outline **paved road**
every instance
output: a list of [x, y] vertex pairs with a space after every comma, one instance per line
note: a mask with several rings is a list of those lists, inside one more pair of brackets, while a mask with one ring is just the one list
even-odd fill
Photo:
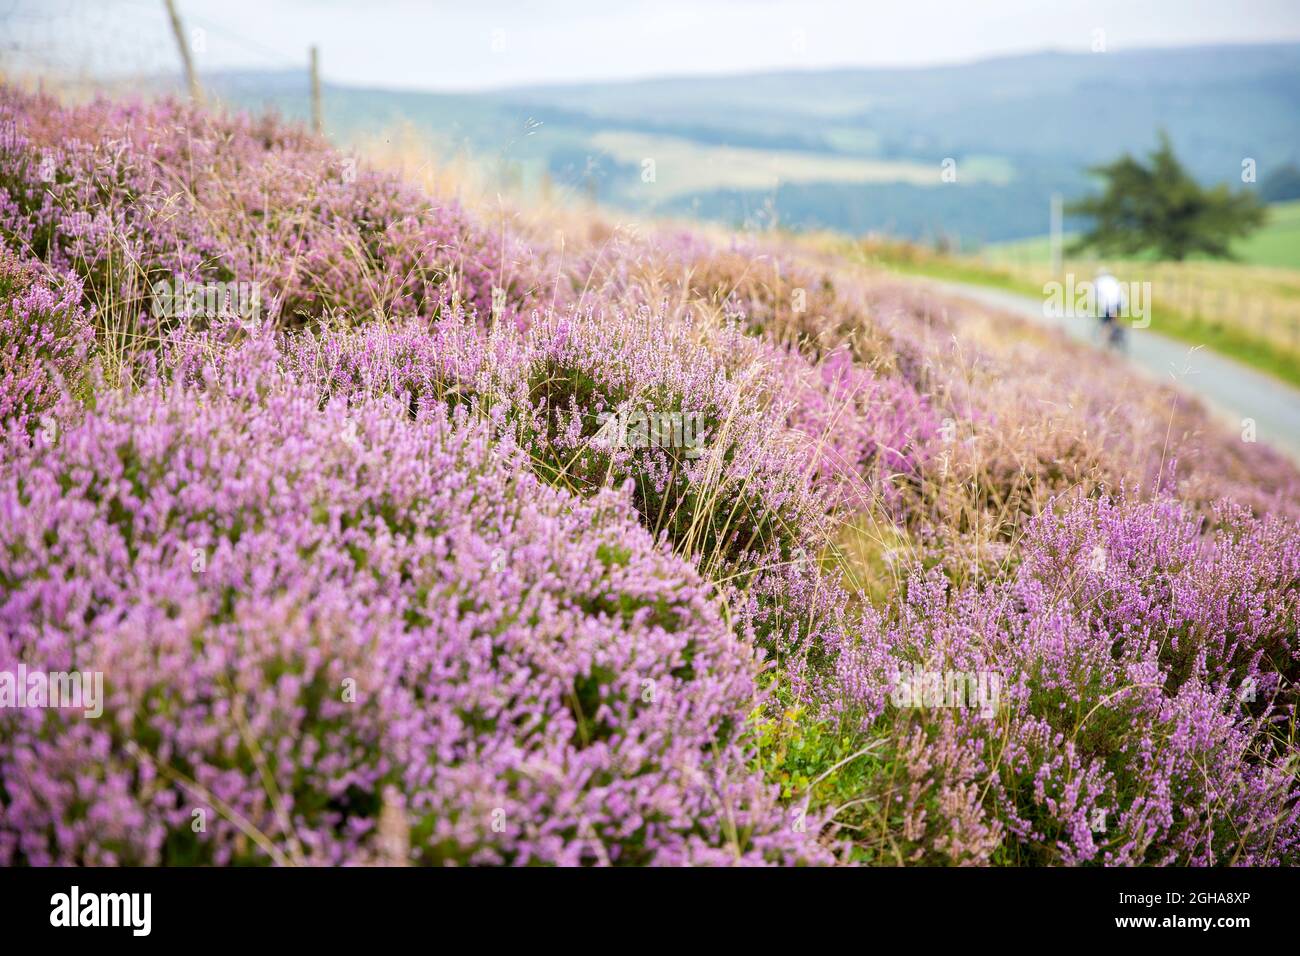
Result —
[[[1201, 399], [1213, 414], [1238, 433], [1244, 418], [1254, 418], [1258, 441], [1269, 443], [1300, 465], [1300, 390], [1206, 349], [1197, 349], [1146, 329], [1128, 329], [1127, 355], [1132, 365], [1150, 377], [1175, 384]], [[1042, 300], [1003, 290], [952, 282], [928, 280], [946, 293], [1067, 331], [1072, 337], [1096, 345], [1095, 320], [1087, 317], [1045, 317]]]

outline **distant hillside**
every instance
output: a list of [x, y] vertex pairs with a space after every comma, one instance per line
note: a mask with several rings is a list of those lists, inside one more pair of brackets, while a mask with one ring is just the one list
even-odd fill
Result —
[[[1300, 156], [1300, 44], [1127, 51], [1102, 54], [1044, 53], [934, 68], [797, 72], [512, 89], [480, 94], [400, 92], [326, 86], [325, 107], [329, 131], [344, 140], [406, 120], [433, 133], [448, 151], [466, 149], [510, 182], [533, 188], [543, 181], [631, 209], [695, 215], [738, 223], [748, 220], [853, 231], [885, 230], [917, 239], [943, 234], [969, 243], [1021, 238], [1045, 232], [1048, 198], [1054, 190], [1073, 196], [1088, 188], [1084, 169], [1125, 149], [1146, 150], [1160, 127], [1168, 130], [1179, 153], [1201, 180], [1238, 182], [1243, 158], [1255, 158], [1260, 179]], [[239, 106], [273, 105], [288, 116], [307, 115], [307, 78], [283, 73], [212, 76], [208, 85]], [[941, 180], [941, 165], [948, 157], [956, 161], [956, 183]], [[647, 182], [647, 160], [653, 160], [653, 182]]]

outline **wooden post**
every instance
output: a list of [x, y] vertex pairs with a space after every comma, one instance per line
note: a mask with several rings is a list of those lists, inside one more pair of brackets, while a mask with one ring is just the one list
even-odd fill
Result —
[[318, 135], [322, 134], [323, 128], [321, 101], [321, 88], [320, 84], [318, 47], [312, 44], [310, 51], [311, 97], [312, 125], [314, 133]]
[[1062, 249], [1063, 201], [1060, 193], [1053, 193], [1050, 198], [1049, 213], [1049, 270], [1053, 279], [1059, 277], [1062, 271]]
[[164, 0], [185, 73], [190, 97], [195, 102], [201, 101], [202, 96], [189, 46], [176, 5], [174, 0]]

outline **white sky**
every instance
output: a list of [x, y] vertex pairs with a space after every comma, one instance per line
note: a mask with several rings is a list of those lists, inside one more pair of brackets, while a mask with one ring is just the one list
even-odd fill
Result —
[[[308, 45], [319, 43], [325, 80], [356, 85], [434, 89], [473, 89], [534, 83], [836, 66], [897, 66], [966, 61], [1001, 54], [1053, 49], [1088, 50], [1096, 29], [1104, 30], [1108, 49], [1195, 44], [1300, 40], [1300, 0], [824, 0], [598, 0], [433, 2], [416, 0], [176, 0], [188, 29], [203, 31], [195, 44], [199, 69], [265, 69], [303, 66]], [[162, 0], [0, 0], [0, 63], [72, 68], [95, 74], [171, 71], [178, 68]]]

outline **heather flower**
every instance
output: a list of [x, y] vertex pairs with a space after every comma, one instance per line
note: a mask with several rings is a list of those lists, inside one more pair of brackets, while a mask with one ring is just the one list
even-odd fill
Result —
[[[53, 445], [32, 445], [5, 462], [0, 478], [0, 580], [5, 580], [3, 664], [22, 660], [104, 671], [108, 697], [102, 721], [28, 711], [0, 713], [0, 853], [6, 863], [345, 862], [381, 852], [382, 792], [400, 795], [410, 824], [410, 857], [422, 863], [664, 863], [785, 860], [819, 855], [811, 837], [794, 831], [746, 763], [742, 729], [756, 698], [757, 656], [726, 627], [699, 576], [638, 528], [625, 499], [610, 491], [585, 502], [539, 483], [522, 464], [520, 448], [493, 438], [488, 424], [436, 404], [413, 417], [394, 399], [318, 404], [316, 392], [279, 379], [265, 340], [236, 350], [189, 385], [179, 381], [131, 396], [108, 394]], [[208, 815], [205, 833], [191, 830], [195, 809]]]
[[6, 249], [0, 248], [0, 424], [29, 436], [66, 389], [75, 389], [84, 375], [93, 337], [89, 317], [80, 305], [81, 287], [74, 277], [57, 284], [44, 277], [36, 264], [25, 262]]

